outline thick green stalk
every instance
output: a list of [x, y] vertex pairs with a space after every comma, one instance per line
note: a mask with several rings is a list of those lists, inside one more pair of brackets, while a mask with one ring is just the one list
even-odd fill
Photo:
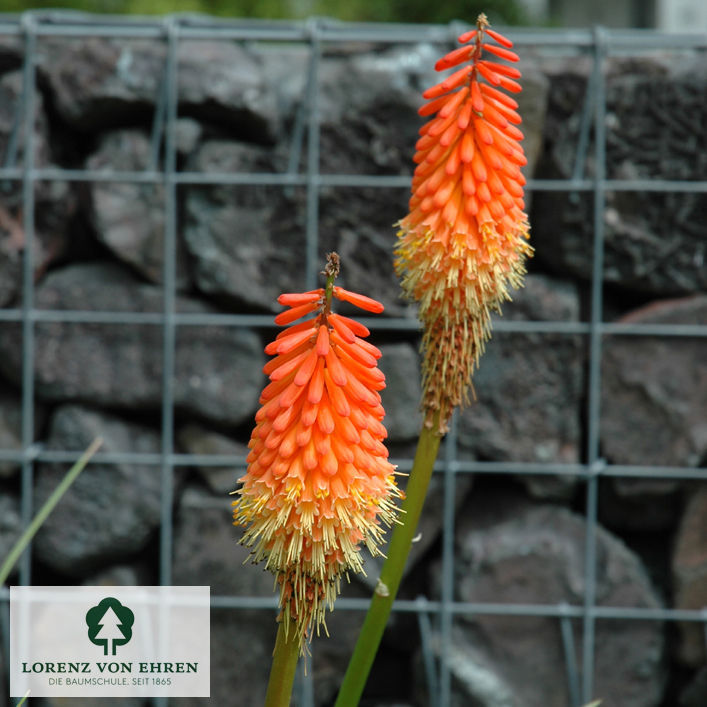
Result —
[[438, 419], [435, 419], [432, 428], [423, 427], [419, 438], [416, 452], [406, 491], [406, 497], [402, 505], [402, 523], [394, 527], [387, 554], [376, 589], [336, 700], [335, 707], [356, 707], [360, 700], [380, 643], [395, 598], [397, 593], [416, 530], [441, 440], [438, 430]]
[[71, 468], [41, 508], [0, 566], [0, 587], [4, 584], [6, 580], [20, 556], [61, 498], [88, 463], [102, 443], [102, 439], [96, 438], [79, 459]]
[[300, 644], [299, 635], [293, 621], [287, 628], [284, 619], [279, 624], [265, 701], [265, 707], [289, 707], [295, 674], [300, 651]]

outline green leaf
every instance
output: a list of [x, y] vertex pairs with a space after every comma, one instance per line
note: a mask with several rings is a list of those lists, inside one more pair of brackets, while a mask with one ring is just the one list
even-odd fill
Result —
[[19, 558], [61, 498], [88, 463], [102, 443], [102, 438], [96, 438], [68, 472], [38, 512], [22, 535], [15, 544], [0, 567], [0, 586], [3, 585]]

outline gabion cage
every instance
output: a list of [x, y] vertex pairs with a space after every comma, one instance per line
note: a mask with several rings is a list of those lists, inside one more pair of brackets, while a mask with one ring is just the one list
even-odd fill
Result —
[[[200, 315], [177, 311], [178, 189], [185, 185], [265, 185], [304, 190], [306, 211], [303, 234], [305, 288], [316, 288], [320, 263], [319, 198], [322, 188], [409, 190], [410, 175], [366, 173], [336, 174], [321, 172], [318, 109], [321, 99], [319, 73], [322, 51], [354, 43], [391, 46], [427, 43], [447, 47], [466, 26], [457, 22], [444, 26], [352, 24], [319, 19], [302, 22], [221, 20], [192, 16], [156, 18], [101, 17], [67, 13], [35, 12], [0, 18], [0, 39], [22, 45], [22, 87], [0, 176], [0, 183], [20, 189], [26, 243], [34, 241], [36, 185], [52, 181], [92, 184], [103, 182], [160, 185], [164, 192], [162, 312], [105, 312], [35, 308], [35, 255], [32, 247], [22, 249], [21, 291], [16, 301], [0, 310], [0, 326], [19, 325], [22, 334], [21, 417], [21, 448], [0, 450], [0, 460], [20, 465], [21, 520], [26, 527], [35, 512], [32, 493], [35, 466], [44, 463], [70, 464], [79, 452], [46, 448], [36, 437], [34, 361], [36, 357], [35, 328], [42, 322], [76, 322], [118, 326], [148, 325], [162, 331], [160, 454], [100, 453], [96, 459], [105, 464], [138, 463], [159, 468], [161, 488], [158, 579], [161, 584], [172, 583], [174, 472], [191, 466], [245, 468], [243, 456], [186, 454], [176, 451], [174, 377], [177, 333], [198, 325], [271, 329], [271, 315], [242, 312]], [[646, 31], [614, 31], [598, 27], [593, 29], [507, 29], [521, 54], [540, 49], [571, 62], [581, 56], [592, 65], [583, 105], [574, 173], [570, 178], [528, 180], [530, 194], [555, 191], [586, 197], [591, 204], [592, 270], [585, 318], [581, 321], [495, 321], [494, 337], [514, 333], [581, 337], [588, 356], [580, 463], [469, 461], [458, 454], [458, 428], [453, 424], [436, 467], [444, 488], [438, 599], [397, 600], [393, 611], [415, 615], [429, 702], [440, 707], [451, 704], [450, 637], [455, 616], [549, 617], [557, 622], [562, 639], [569, 705], [578, 707], [593, 698], [597, 621], [693, 622], [707, 628], [707, 611], [598, 605], [596, 594], [599, 482], [607, 478], [706, 482], [707, 472], [699, 467], [608, 463], [600, 446], [602, 351], [607, 337], [664, 338], [677, 346], [686, 339], [705, 341], [706, 324], [637, 324], [608, 321], [604, 311], [604, 255], [607, 193], [707, 193], [707, 181], [674, 179], [667, 176], [610, 178], [606, 170], [607, 78], [603, 65], [608, 56], [707, 49], [707, 35], [669, 35]], [[586, 524], [584, 569], [585, 587], [583, 604], [468, 603], [457, 601], [454, 594], [456, 484], [460, 475], [561, 476], [577, 478], [583, 489], [583, 513]], [[177, 169], [175, 129], [178, 117], [177, 56], [180, 42], [197, 39], [222, 42], [284, 44], [306, 47], [309, 53], [302, 105], [292, 130], [288, 171], [280, 172], [207, 173]], [[36, 166], [32, 125], [37, 99], [37, 42], [54, 37], [140, 39], [165, 46], [165, 63], [154, 110], [149, 166], [139, 171]], [[254, 608], [275, 609], [275, 598], [212, 595], [212, 608], [232, 612]], [[418, 324], [412, 317], [392, 316], [366, 321], [373, 331], [415, 338]], [[295, 689], [298, 705], [314, 705], [312, 675], [300, 675]], [[16, 581], [22, 585], [32, 584], [32, 547], [21, 558]], [[365, 612], [367, 600], [341, 597], [335, 611]], [[4, 652], [8, 651], [8, 590], [1, 589]], [[402, 471], [410, 470], [411, 458], [395, 459]], [[581, 656], [573, 633], [579, 627]], [[18, 150], [19, 135], [24, 136], [21, 156]], [[594, 168], [586, 177], [588, 161]]]

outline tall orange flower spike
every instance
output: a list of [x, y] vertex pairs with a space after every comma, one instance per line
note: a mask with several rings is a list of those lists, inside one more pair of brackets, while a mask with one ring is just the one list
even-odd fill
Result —
[[[248, 466], [234, 502], [234, 525], [246, 526], [242, 542], [250, 547], [253, 562], [264, 560], [280, 585], [281, 620], [295, 622], [302, 652], [313, 627], [324, 625], [325, 609], [333, 609], [343, 573], [363, 571], [360, 547], [363, 542], [373, 555], [379, 555], [384, 533], [381, 521], [388, 527], [395, 521], [397, 509], [393, 500], [401, 495], [394, 481], [395, 471], [383, 442], [387, 434], [382, 422], [384, 411], [378, 391], [385, 387], [385, 377], [377, 366], [380, 351], [364, 339], [370, 332], [356, 320], [331, 312], [332, 296], [375, 314], [384, 310], [379, 302], [333, 285], [338, 269], [338, 255], [329, 254], [327, 287], [299, 294], [282, 294], [277, 300], [289, 308], [274, 319], [277, 325], [293, 324], [264, 349], [267, 354], [276, 356], [263, 367], [270, 380], [262, 393], [249, 445]], [[295, 321], [314, 312], [314, 317], [293, 325]]]
[[406, 295], [419, 303], [419, 316], [423, 324], [423, 401], [426, 423], [431, 426], [438, 415], [440, 432], [445, 432], [454, 407], [467, 402], [472, 374], [491, 332], [490, 311], [500, 311], [501, 302], [510, 299], [508, 287], [520, 288], [525, 271], [524, 260], [533, 252], [528, 242], [529, 226], [523, 199], [525, 181], [520, 168], [527, 163], [520, 141], [524, 136], [516, 126], [521, 123], [516, 101], [505, 92], [520, 93], [519, 71], [511, 65], [487, 60], [484, 53], [512, 63], [518, 60], [509, 39], [490, 29], [485, 14], [477, 18], [477, 28], [458, 37], [463, 45], [440, 59], [434, 67], [439, 71], [461, 66], [445, 79], [422, 94], [428, 101], [418, 112], [423, 116], [434, 116], [421, 128], [414, 158], [415, 169], [408, 215], [400, 222], [395, 264]]

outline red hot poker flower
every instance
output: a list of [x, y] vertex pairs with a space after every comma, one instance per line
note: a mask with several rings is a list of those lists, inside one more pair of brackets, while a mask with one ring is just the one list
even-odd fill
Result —
[[[271, 381], [263, 390], [249, 446], [248, 467], [234, 502], [234, 524], [246, 526], [242, 542], [252, 548], [253, 562], [264, 560], [280, 585], [281, 620], [295, 621], [302, 648], [312, 627], [324, 624], [325, 608], [332, 609], [343, 573], [363, 571], [360, 547], [363, 542], [373, 555], [379, 554], [384, 532], [381, 522], [390, 527], [396, 516], [395, 497], [400, 497], [383, 440], [388, 436], [382, 422], [384, 411], [378, 391], [385, 387], [384, 376], [377, 366], [380, 351], [364, 339], [370, 332], [356, 320], [331, 312], [332, 296], [374, 313], [384, 309], [377, 301], [332, 285], [339, 261], [333, 260], [326, 289], [279, 296], [278, 301], [289, 308], [274, 319], [278, 325], [290, 325], [264, 351], [275, 356], [263, 369]], [[298, 319], [314, 312], [316, 316], [294, 325]]]
[[443, 432], [454, 407], [466, 401], [473, 371], [491, 331], [490, 312], [500, 310], [501, 302], [510, 298], [508, 288], [522, 286], [525, 258], [533, 252], [528, 243], [529, 229], [523, 198], [525, 180], [520, 168], [527, 163], [520, 142], [524, 136], [516, 126], [521, 122], [516, 101], [505, 92], [518, 93], [520, 73], [515, 67], [485, 58], [484, 52], [507, 62], [518, 61], [510, 40], [490, 29], [483, 13], [477, 20], [477, 29], [461, 34], [459, 41], [465, 44], [444, 56], [434, 67], [439, 71], [461, 67], [422, 94], [428, 101], [419, 111], [422, 116], [433, 116], [420, 130], [421, 136], [416, 145], [415, 168], [408, 214], [400, 223], [396, 253], [396, 268], [407, 296], [419, 303], [419, 316], [423, 323], [423, 404], [428, 425], [438, 413]]

